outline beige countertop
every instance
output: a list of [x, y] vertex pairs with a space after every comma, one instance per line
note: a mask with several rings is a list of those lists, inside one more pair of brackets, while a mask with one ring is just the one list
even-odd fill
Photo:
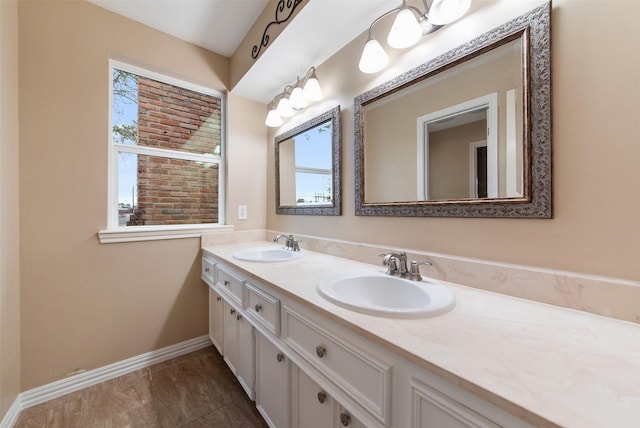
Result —
[[628, 322], [498, 294], [444, 281], [456, 294], [456, 306], [451, 312], [437, 317], [417, 319], [396, 319], [367, 315], [342, 308], [322, 298], [316, 290], [317, 281], [326, 273], [364, 267], [378, 269], [382, 267], [309, 251], [305, 258], [289, 262], [259, 263], [236, 260], [231, 256], [237, 250], [250, 247], [276, 245], [267, 241], [206, 247], [204, 251], [273, 287], [331, 319], [349, 327], [369, 339], [473, 392], [535, 425], [557, 425], [569, 427], [640, 427], [640, 325]]

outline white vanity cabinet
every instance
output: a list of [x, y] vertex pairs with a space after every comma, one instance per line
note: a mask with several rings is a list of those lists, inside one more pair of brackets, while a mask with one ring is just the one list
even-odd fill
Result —
[[413, 379], [411, 382], [412, 408], [413, 421], [412, 422], [412, 428], [427, 428], [431, 427], [448, 428], [499, 428], [499, 426], [491, 421], [437, 390], [417, 380]]
[[291, 363], [289, 358], [267, 338], [263, 334], [257, 333], [256, 360], [256, 407], [271, 428], [290, 428], [290, 380]]
[[223, 355], [225, 361], [235, 375], [248, 396], [254, 400], [254, 385], [255, 373], [254, 369], [255, 355], [255, 347], [253, 327], [245, 318], [242, 312], [225, 300], [223, 304]]
[[223, 300], [219, 293], [212, 287], [209, 287], [209, 337], [216, 348], [221, 355], [223, 354], [223, 315], [224, 311], [223, 306], [224, 305]]
[[275, 287], [243, 274], [221, 262], [216, 261], [212, 279], [203, 274], [203, 278], [211, 287], [209, 307], [212, 312], [222, 311], [222, 315], [210, 313], [210, 335], [213, 341], [222, 341], [222, 354], [249, 396], [255, 399], [258, 410], [272, 428], [434, 428], [500, 427], [528, 428], [532, 425], [406, 358], [327, 317]]
[[301, 358], [299, 366], [303, 368], [308, 367], [326, 379], [325, 385], [333, 388], [332, 395], [345, 405], [349, 404], [360, 413], [359, 418], [365, 418], [369, 426], [389, 426], [391, 422], [390, 412], [392, 380], [392, 366], [387, 358], [383, 359], [375, 347], [350, 335], [346, 335], [344, 329], [337, 328], [310, 311], [292, 303], [283, 307], [283, 340], [294, 353]]
[[366, 425], [359, 421], [334, 399], [326, 390], [321, 387], [306, 373], [302, 370], [296, 367], [292, 372], [292, 419], [294, 427], [315, 428], [336, 428], [341, 427], [362, 428], [366, 428]]
[[209, 336], [215, 346], [239, 381], [248, 396], [253, 400], [255, 396], [254, 386], [255, 380], [255, 347], [254, 326], [245, 318], [246, 314], [241, 307], [244, 298], [244, 291], [245, 281], [240, 278], [236, 272], [221, 266], [204, 256], [203, 261], [202, 279], [209, 285]]

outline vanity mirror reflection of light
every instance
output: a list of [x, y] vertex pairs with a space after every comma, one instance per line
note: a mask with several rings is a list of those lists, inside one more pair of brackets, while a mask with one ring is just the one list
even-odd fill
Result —
[[550, 218], [552, 214], [551, 193], [550, 4], [547, 3], [355, 98], [355, 137], [356, 215]]
[[341, 215], [340, 128], [340, 107], [338, 106], [289, 131], [275, 137], [276, 214], [321, 215]]

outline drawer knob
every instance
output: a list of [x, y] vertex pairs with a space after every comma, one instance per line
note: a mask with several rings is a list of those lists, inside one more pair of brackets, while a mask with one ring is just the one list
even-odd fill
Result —
[[230, 309], [230, 311], [229, 311], [231, 315], [235, 314], [236, 312], [236, 310], [234, 309]]
[[255, 307], [254, 306], [256, 312], [260, 312], [262, 310], [262, 306], [260, 304], [256, 304]]
[[216, 299], [216, 301], [220, 302], [222, 300], [220, 296], [217, 296]]
[[323, 358], [324, 357], [326, 353], [326, 349], [322, 346], [317, 346], [316, 349], [316, 353], [319, 358]]
[[281, 353], [277, 353], [276, 357], [278, 362], [282, 362], [284, 359], [284, 355]]
[[242, 318], [242, 315], [241, 314], [237, 314], [236, 317], [236, 318], [239, 322]]
[[224, 283], [225, 286], [229, 286], [230, 284], [231, 283], [227, 280], [225, 280]]
[[327, 397], [326, 393], [322, 392], [318, 392], [317, 394], [317, 398], [320, 403], [324, 403], [325, 402]]
[[341, 413], [340, 417], [340, 421], [343, 426], [348, 426], [350, 423], [350, 417], [349, 415], [345, 413]]

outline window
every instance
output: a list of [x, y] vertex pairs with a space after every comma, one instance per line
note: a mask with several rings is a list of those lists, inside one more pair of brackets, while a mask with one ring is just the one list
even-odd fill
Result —
[[220, 93], [112, 60], [110, 64], [111, 82], [109, 197], [108, 228], [110, 232], [185, 230], [224, 224], [224, 199], [222, 194], [224, 173], [223, 153], [224, 143], [224, 97]]

